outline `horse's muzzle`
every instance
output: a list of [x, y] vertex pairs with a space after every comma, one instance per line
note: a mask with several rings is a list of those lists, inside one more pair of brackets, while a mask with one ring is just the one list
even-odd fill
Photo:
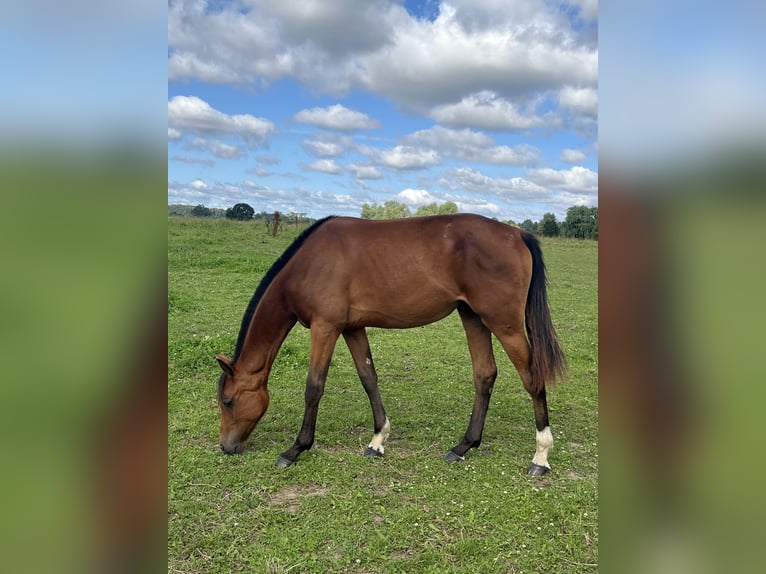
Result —
[[223, 443], [219, 443], [220, 450], [227, 454], [241, 454], [244, 450], [245, 446], [245, 442], [240, 442], [236, 443], [227, 445]]

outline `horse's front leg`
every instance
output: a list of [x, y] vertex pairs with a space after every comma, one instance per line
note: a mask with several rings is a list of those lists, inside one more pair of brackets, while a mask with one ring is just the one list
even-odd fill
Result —
[[320, 401], [323, 394], [330, 363], [339, 332], [330, 326], [314, 323], [311, 327], [311, 339], [310, 362], [306, 383], [305, 398], [305, 410], [301, 429], [293, 445], [279, 456], [276, 462], [277, 467], [286, 467], [292, 465], [297, 459], [301, 452], [310, 449], [314, 441], [317, 414]]

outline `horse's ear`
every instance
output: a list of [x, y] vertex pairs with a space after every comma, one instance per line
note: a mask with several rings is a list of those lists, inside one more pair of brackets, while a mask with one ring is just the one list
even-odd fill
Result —
[[224, 372], [228, 375], [233, 377], [234, 375], [233, 368], [229, 359], [223, 355], [217, 353], [216, 358], [219, 365]]

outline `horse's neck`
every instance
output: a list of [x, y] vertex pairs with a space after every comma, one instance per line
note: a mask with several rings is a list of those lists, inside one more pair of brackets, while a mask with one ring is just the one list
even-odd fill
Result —
[[252, 318], [239, 355], [236, 362], [247, 372], [252, 373], [264, 371], [268, 373], [284, 340], [296, 322], [295, 318], [280, 302], [264, 298], [259, 304]]

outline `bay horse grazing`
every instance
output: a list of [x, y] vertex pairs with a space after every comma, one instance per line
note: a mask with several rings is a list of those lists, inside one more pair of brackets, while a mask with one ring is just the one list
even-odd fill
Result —
[[472, 363], [475, 400], [465, 437], [444, 456], [447, 461], [463, 460], [468, 449], [479, 446], [497, 370], [490, 335], [497, 336], [532, 398], [536, 427], [536, 451], [527, 473], [540, 476], [550, 469], [547, 454], [553, 442], [548, 416], [545, 385], [564, 375], [565, 360], [552, 325], [546, 291], [545, 268], [538, 239], [520, 229], [476, 215], [462, 214], [379, 221], [332, 216], [318, 221], [294, 241], [263, 278], [245, 312], [233, 357], [215, 356], [223, 372], [218, 383], [218, 398], [221, 411], [219, 446], [226, 453], [242, 453], [247, 439], [269, 406], [268, 377], [279, 348], [297, 321], [310, 329], [310, 357], [305, 394], [305, 411], [302, 426], [295, 443], [278, 457], [277, 466], [288, 467], [313, 444], [317, 414], [336, 340], [343, 335], [372, 408], [375, 433], [364, 455], [381, 456], [391, 427], [383, 406], [365, 327], [411, 328], [436, 322], [457, 309], [465, 330]]

